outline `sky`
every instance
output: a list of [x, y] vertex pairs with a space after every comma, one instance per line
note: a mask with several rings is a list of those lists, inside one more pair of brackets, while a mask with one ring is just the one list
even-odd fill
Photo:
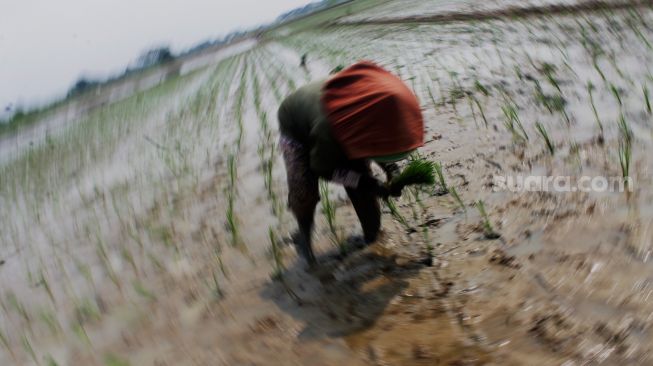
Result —
[[160, 45], [168, 45], [175, 52], [187, 49], [205, 40], [218, 38], [234, 30], [244, 29], [274, 20], [281, 13], [306, 4], [310, 0], [0, 0], [0, 116], [9, 103], [30, 107], [44, 104], [53, 99], [64, 95], [70, 86], [81, 76], [100, 78], [120, 73], [145, 50]]

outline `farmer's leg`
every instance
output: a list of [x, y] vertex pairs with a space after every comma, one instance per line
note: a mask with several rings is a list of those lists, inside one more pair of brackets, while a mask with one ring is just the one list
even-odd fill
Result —
[[315, 263], [316, 261], [312, 248], [312, 229], [314, 220], [313, 219], [317, 201], [311, 204], [295, 205], [291, 206], [291, 209], [298, 223], [299, 230], [296, 239], [296, 246], [302, 257], [311, 265]]
[[[365, 241], [368, 243], [375, 241], [379, 233], [381, 222], [381, 212], [378, 197], [378, 192], [363, 185], [359, 184], [357, 188], [349, 187], [345, 187], [347, 193], [355, 209], [363, 230]], [[371, 178], [371, 173], [368, 163], [364, 161], [352, 161], [349, 168], [359, 173], [364, 177]]]
[[368, 243], [375, 241], [379, 233], [381, 222], [381, 214], [380, 207], [377, 195], [375, 193], [365, 189], [355, 188], [346, 188], [346, 191], [353, 205], [362, 227], [365, 241]]
[[318, 178], [310, 171], [309, 166], [308, 154], [304, 148], [298, 143], [282, 135], [280, 142], [280, 147], [282, 150], [286, 167], [288, 187], [288, 204], [298, 223], [299, 231], [295, 244], [302, 257], [310, 264], [315, 264], [315, 258], [312, 250], [311, 239], [315, 208], [319, 199]]

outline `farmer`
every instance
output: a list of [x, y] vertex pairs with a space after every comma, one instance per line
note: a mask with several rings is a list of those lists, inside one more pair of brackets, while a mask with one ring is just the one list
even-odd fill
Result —
[[280, 132], [280, 148], [283, 153], [287, 174], [289, 206], [298, 223], [299, 230], [296, 242], [299, 252], [310, 265], [316, 264], [311, 244], [311, 236], [315, 208], [319, 200], [318, 177], [343, 185], [354, 207], [362, 227], [366, 244], [375, 241], [380, 229], [380, 209], [378, 197], [399, 196], [402, 190], [391, 192], [389, 188], [371, 175], [370, 162], [375, 161], [389, 174], [394, 162], [404, 159], [414, 150], [423, 145], [423, 120], [417, 98], [401, 80], [387, 71], [371, 62], [363, 61], [338, 72], [325, 81], [314, 82], [301, 87], [282, 102], [278, 112]]

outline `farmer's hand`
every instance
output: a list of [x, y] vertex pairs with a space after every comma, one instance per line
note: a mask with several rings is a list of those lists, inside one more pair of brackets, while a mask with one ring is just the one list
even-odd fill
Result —
[[394, 197], [400, 197], [402, 194], [403, 186], [394, 186], [394, 188], [391, 184], [388, 189], [390, 195]]
[[388, 187], [384, 184], [376, 179], [368, 175], [362, 175], [359, 182], [358, 188], [371, 191], [376, 195], [382, 198], [387, 199], [392, 193]]

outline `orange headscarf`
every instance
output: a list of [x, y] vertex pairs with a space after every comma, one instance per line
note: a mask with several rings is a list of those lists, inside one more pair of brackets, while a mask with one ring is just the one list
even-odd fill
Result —
[[328, 80], [325, 84], [322, 96], [322, 102], [334, 136], [341, 145], [349, 159], [368, 158], [407, 152], [423, 145], [424, 135], [423, 120], [418, 100], [408, 87], [397, 77], [370, 61], [361, 61], [341, 71]]

